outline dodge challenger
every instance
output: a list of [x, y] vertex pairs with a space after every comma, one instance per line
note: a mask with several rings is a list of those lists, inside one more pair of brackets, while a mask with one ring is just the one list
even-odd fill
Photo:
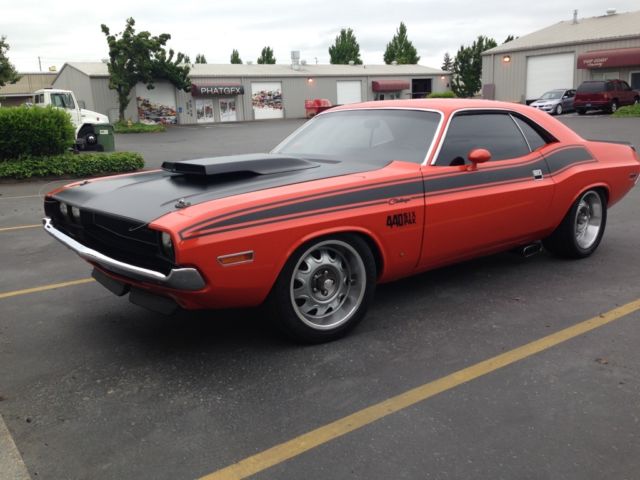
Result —
[[80, 181], [50, 192], [45, 199], [44, 229], [92, 265], [94, 278], [116, 295], [128, 295], [131, 302], [167, 314], [178, 308], [203, 309], [269, 305], [272, 318], [287, 334], [303, 342], [323, 342], [342, 336], [362, 319], [373, 298], [375, 285], [471, 258], [519, 248], [530, 253], [543, 249], [562, 257], [583, 258], [592, 254], [601, 242], [609, 210], [639, 181], [640, 159], [632, 145], [586, 140], [545, 113], [524, 105], [478, 100], [399, 100], [346, 105], [321, 113], [298, 129], [269, 153], [219, 157], [164, 163], [162, 169]]

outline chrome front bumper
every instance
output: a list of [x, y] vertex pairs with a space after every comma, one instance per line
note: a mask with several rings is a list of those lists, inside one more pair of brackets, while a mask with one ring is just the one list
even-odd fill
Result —
[[171, 270], [168, 275], [156, 271], [143, 268], [116, 260], [83, 245], [54, 227], [50, 218], [44, 217], [43, 224], [45, 231], [86, 260], [99, 265], [110, 272], [135, 280], [157, 284], [162, 286], [179, 290], [194, 291], [204, 288], [206, 283], [196, 268], [176, 268]]

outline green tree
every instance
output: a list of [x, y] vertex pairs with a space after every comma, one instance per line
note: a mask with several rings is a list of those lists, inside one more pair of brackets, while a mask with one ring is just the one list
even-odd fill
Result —
[[335, 43], [329, 47], [330, 61], [331, 64], [349, 64], [350, 60], [357, 64], [361, 64], [363, 63], [360, 57], [360, 48], [352, 29], [348, 28], [349, 29], [342, 29], [337, 37], [336, 35]]
[[510, 34], [510, 35], [507, 36], [507, 37], [503, 43], [504, 44], [514, 40], [515, 38], [514, 36]]
[[243, 63], [239, 54], [238, 50], [234, 49], [232, 52], [230, 59], [230, 63], [233, 64], [241, 64]]
[[109, 49], [109, 58], [108, 69], [110, 77], [109, 82], [109, 88], [116, 91], [119, 104], [119, 121], [125, 121], [125, 111], [130, 102], [130, 95], [133, 88], [140, 82], [145, 84], [150, 89], [154, 88], [154, 79], [167, 79], [179, 89], [187, 91], [190, 87], [189, 75], [188, 57], [179, 52], [174, 60], [175, 52], [170, 49], [168, 56], [165, 48], [167, 41], [172, 37], [168, 34], [164, 33], [158, 36], [153, 36], [147, 31], [135, 33], [135, 19], [128, 18], [123, 32], [112, 35], [107, 25], [101, 24], [101, 30], [105, 34]]
[[259, 64], [275, 64], [276, 62], [276, 58], [274, 57], [274, 53], [272, 49], [268, 46], [267, 46], [262, 49], [260, 57], [258, 57], [257, 62]]
[[441, 69], [444, 71], [449, 72], [451, 71], [453, 66], [453, 62], [448, 52], [444, 53], [443, 62]]
[[484, 51], [497, 46], [496, 40], [480, 35], [470, 47], [461, 46], [458, 51], [454, 60], [452, 70], [451, 87], [456, 96], [468, 98], [473, 96], [481, 89], [482, 59], [481, 55]]
[[8, 43], [6, 41], [6, 37], [3, 35], [0, 39], [0, 87], [4, 87], [7, 83], [12, 84], [16, 83], [21, 77], [18, 74], [13, 65], [9, 61], [7, 56], [7, 52], [10, 48]]
[[407, 29], [404, 23], [402, 21], [400, 25], [392, 39], [387, 45], [383, 56], [385, 64], [390, 64], [394, 61], [400, 64], [417, 64], [420, 58], [417, 54], [417, 50], [412, 43], [407, 37]]
[[204, 54], [200, 54], [198, 53], [195, 58], [195, 64], [206, 64], [207, 62], [206, 58]]

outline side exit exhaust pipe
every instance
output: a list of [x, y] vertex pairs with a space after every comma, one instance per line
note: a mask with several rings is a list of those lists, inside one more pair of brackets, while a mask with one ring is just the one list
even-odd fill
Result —
[[527, 258], [537, 254], [541, 252], [543, 248], [541, 242], [537, 242], [520, 248], [520, 253], [523, 257]]

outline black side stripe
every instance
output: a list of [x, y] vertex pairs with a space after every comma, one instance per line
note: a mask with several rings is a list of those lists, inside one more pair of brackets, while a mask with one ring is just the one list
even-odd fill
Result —
[[583, 146], [561, 148], [542, 157], [512, 167], [487, 169], [475, 171], [463, 171], [459, 173], [440, 177], [390, 184], [381, 183], [379, 187], [347, 191], [343, 193], [317, 198], [309, 196], [302, 197], [303, 201], [292, 203], [275, 202], [271, 208], [258, 210], [254, 207], [212, 218], [180, 232], [181, 238], [192, 238], [239, 229], [279, 222], [362, 207], [387, 203], [389, 199], [400, 196], [418, 198], [414, 196], [425, 194], [429, 196], [453, 190], [462, 190], [484, 186], [512, 183], [532, 178], [533, 169], [540, 169], [544, 175], [552, 175], [576, 164], [595, 161], [588, 151]]
[[[315, 194], [311, 195], [304, 195], [295, 199], [280, 200], [262, 205], [258, 207], [250, 207], [216, 216], [210, 218], [199, 222], [181, 231], [180, 234], [190, 231], [198, 231], [204, 228], [218, 220], [229, 217], [233, 217], [239, 214], [249, 212], [253, 212], [269, 207], [282, 206], [308, 199], [316, 199], [320, 196], [325, 197], [329, 197], [336, 194], [340, 194], [349, 192], [370, 190], [390, 185], [396, 185], [408, 183], [413, 183], [417, 180], [414, 176], [409, 178], [381, 181], [374, 183], [365, 185], [356, 189], [352, 187], [345, 188], [329, 191], [320, 195]], [[197, 229], [195, 227], [203, 227]]]
[[200, 233], [229, 226], [271, 218], [345, 206], [353, 208], [358, 204], [400, 196], [408, 196], [418, 194], [423, 194], [423, 182], [417, 180], [409, 183], [396, 184], [374, 189], [348, 192], [343, 194], [300, 202], [253, 212], [205, 225], [192, 231], [196, 235]]
[[595, 160], [586, 148], [580, 146], [578, 147], [569, 147], [556, 150], [551, 153], [546, 155], [546, 159], [551, 173], [556, 173], [576, 164], [594, 161]]
[[[333, 213], [352, 210], [355, 208], [361, 208], [380, 205], [389, 204], [389, 198], [381, 201], [367, 202], [356, 205], [347, 205], [327, 210], [312, 212], [305, 212], [301, 214], [290, 216], [283, 218], [279, 217], [237, 226], [233, 226], [226, 228], [202, 232], [194, 235], [190, 235], [186, 238], [190, 239], [214, 234], [224, 233], [230, 231], [235, 231], [248, 228], [282, 222], [283, 221], [296, 220], [302, 218], [313, 216]], [[422, 195], [418, 195], [420, 196], [408, 197], [411, 200], [423, 199]]]

